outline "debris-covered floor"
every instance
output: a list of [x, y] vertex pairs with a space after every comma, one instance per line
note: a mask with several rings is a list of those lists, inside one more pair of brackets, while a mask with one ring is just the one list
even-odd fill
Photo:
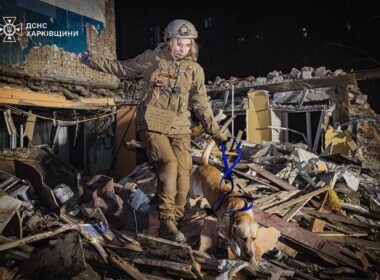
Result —
[[[260, 225], [259, 235], [256, 241], [258, 267], [254, 268], [247, 262], [235, 258], [226, 241], [218, 235], [217, 223], [207, 202], [202, 195], [192, 192], [189, 198], [186, 214], [181, 227], [187, 239], [187, 244], [181, 244], [158, 237], [159, 222], [155, 197], [156, 183], [155, 174], [148, 163], [141, 164], [119, 183], [104, 175], [85, 177], [46, 148], [4, 150], [1, 155], [2, 165], [0, 176], [1, 197], [0, 207], [1, 221], [0, 258], [2, 279], [105, 279], [278, 279], [282, 278], [317, 279], [375, 279], [379, 271], [380, 255], [379, 231], [380, 225], [380, 194], [376, 174], [371, 168], [363, 168], [348, 161], [344, 163], [308, 152], [305, 144], [269, 144], [255, 145], [242, 141], [242, 159], [234, 171], [235, 187], [254, 198], [254, 217]], [[210, 161], [216, 166], [222, 167], [220, 152], [215, 149]], [[198, 164], [203, 149], [193, 148], [194, 167]], [[230, 151], [230, 159], [236, 158], [236, 152]]]
[[[328, 10], [339, 11], [334, 19], [318, 20], [307, 29], [307, 21], [302, 23], [302, 42], [296, 32], [290, 32], [284, 18], [253, 19], [249, 6], [231, 3], [219, 9], [210, 1], [200, 6], [181, 1], [185, 8], [161, 10], [167, 6], [161, 1], [147, 9], [144, 2], [107, 0], [87, 1], [8, 1], [0, 7], [5, 25], [0, 24], [0, 168], [0, 280], [27, 279], [216, 279], [378, 279], [380, 271], [380, 123], [378, 95], [380, 70], [376, 54], [378, 17], [353, 18], [350, 11], [361, 11], [357, 2], [336, 6], [329, 3]], [[197, 14], [196, 27], [200, 31], [200, 64], [211, 78], [235, 71], [237, 75], [251, 75], [245, 78], [220, 78], [205, 84], [213, 113], [221, 126], [229, 116], [235, 117], [228, 133], [237, 137], [226, 144], [227, 161], [215, 147], [208, 162], [225, 175], [226, 161], [231, 164], [241, 157], [232, 173], [235, 190], [254, 204], [249, 210], [259, 225], [253, 244], [252, 262], [243, 260], [232, 236], [233, 225], [223, 227], [203, 194], [193, 187], [189, 192], [185, 215], [179, 226], [186, 238], [186, 243], [177, 243], [159, 236], [159, 221], [156, 174], [144, 155], [136, 128], [136, 106], [144, 96], [147, 86], [141, 77], [126, 79], [92, 69], [82, 63], [78, 55], [86, 51], [112, 60], [131, 58], [142, 51], [138, 46], [159, 46], [167, 19], [178, 16], [178, 10], [186, 10], [189, 16]], [[192, 118], [192, 144], [193, 170], [198, 168], [209, 137]], [[288, 73], [275, 70], [263, 77], [252, 74], [266, 73], [268, 68], [291, 69]], [[299, 22], [290, 17], [294, 30], [300, 29]], [[30, 30], [15, 32], [21, 25]], [[254, 10], [265, 11], [256, 2]], [[293, 8], [287, 2], [283, 11]], [[332, 71], [326, 67], [344, 67]], [[144, 7], [141, 14], [135, 5]], [[229, 16], [219, 20], [224, 13]], [[318, 8], [327, 9], [318, 3]]]
[[[159, 219], [156, 193], [157, 185], [155, 172], [148, 162], [139, 163], [132, 172], [117, 182], [112, 178], [101, 174], [88, 177], [54, 153], [47, 145], [2, 150], [0, 156], [0, 279], [288, 279], [377, 279], [380, 268], [380, 188], [380, 139], [379, 118], [368, 103], [368, 96], [361, 92], [356, 81], [357, 76], [323, 68], [314, 69], [307, 67], [301, 70], [293, 69], [289, 76], [273, 71], [264, 81], [259, 78], [218, 80], [208, 85], [212, 107], [220, 124], [228, 115], [236, 114], [235, 126], [241, 150], [241, 159], [232, 172], [236, 190], [253, 198], [253, 216], [260, 226], [254, 242], [256, 265], [237, 257], [234, 245], [225, 235], [205, 197], [195, 189], [190, 190], [185, 216], [180, 225], [187, 241], [182, 244], [159, 237]], [[201, 162], [201, 156], [209, 139], [200, 126], [195, 124], [192, 129], [192, 150], [194, 171]], [[209, 162], [220, 170], [221, 175], [225, 171], [221, 151], [214, 147]], [[228, 160], [231, 164], [239, 157], [236, 143], [230, 142], [226, 145]], [[142, 144], [133, 138], [119, 146], [137, 153]], [[18, 112], [8, 105], [5, 114], [6, 124], [12, 124], [12, 117]], [[236, 86], [234, 108], [228, 90]], [[306, 128], [301, 131], [296, 130], [297, 123], [306, 122]], [[299, 114], [293, 120], [291, 113]]]

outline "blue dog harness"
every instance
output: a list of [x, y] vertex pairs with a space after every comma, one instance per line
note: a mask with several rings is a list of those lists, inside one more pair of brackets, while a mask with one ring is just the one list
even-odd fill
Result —
[[[229, 167], [225, 147], [225, 143], [222, 143], [222, 154], [224, 165], [225, 170], [219, 184], [220, 198], [213, 203], [212, 208], [215, 213], [221, 206], [223, 202], [226, 198], [233, 197], [240, 198], [246, 201], [248, 205], [244, 207], [239, 209], [235, 209], [224, 212], [224, 215], [230, 215], [237, 212], [242, 212], [247, 211], [253, 208], [253, 198], [247, 194], [231, 195], [234, 189], [234, 183], [232, 175], [232, 171], [235, 166], [240, 162], [242, 154], [242, 149], [241, 151], [240, 143], [237, 143], [236, 138], [234, 138], [234, 142], [237, 146], [238, 156], [234, 163]], [[223, 192], [222, 185], [225, 179], [231, 183], [231, 188], [228, 192]]]

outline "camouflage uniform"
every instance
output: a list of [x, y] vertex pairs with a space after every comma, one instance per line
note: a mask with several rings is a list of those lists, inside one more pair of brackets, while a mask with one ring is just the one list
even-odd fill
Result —
[[180, 60], [175, 60], [171, 55], [166, 45], [162, 45], [154, 50], [148, 50], [133, 59], [125, 61], [113, 61], [98, 57], [90, 56], [87, 64], [91, 67], [117, 76], [121, 78], [132, 77], [142, 74], [147, 85], [144, 97], [138, 106], [136, 115], [137, 129], [149, 158], [155, 166], [159, 182], [158, 189], [160, 219], [177, 221], [183, 218], [186, 200], [189, 190], [192, 162], [191, 151], [190, 110], [194, 112], [208, 133], [214, 135], [219, 129], [209, 104], [204, 83], [204, 72], [201, 66], [190, 56]]

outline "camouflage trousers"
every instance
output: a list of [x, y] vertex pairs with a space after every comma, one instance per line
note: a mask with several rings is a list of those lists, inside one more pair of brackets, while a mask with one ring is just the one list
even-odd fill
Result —
[[140, 135], [145, 150], [149, 159], [154, 165], [158, 181], [158, 189], [157, 189], [159, 201], [160, 219], [171, 219], [175, 221], [179, 221], [183, 218], [187, 196], [189, 192], [192, 163], [191, 148], [191, 134], [186, 134], [166, 135], [154, 132], [142, 131]]

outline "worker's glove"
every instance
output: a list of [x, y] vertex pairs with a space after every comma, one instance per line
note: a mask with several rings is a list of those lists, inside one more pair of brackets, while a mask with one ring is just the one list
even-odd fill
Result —
[[87, 65], [88, 63], [89, 57], [89, 53], [86, 51], [84, 51], [80, 53], [79, 52], [78, 56], [80, 60], [80, 62]]
[[212, 137], [214, 141], [215, 141], [218, 146], [220, 146], [224, 143], [228, 141], [228, 138], [226, 134], [222, 132], [218, 132], [220, 133], [217, 133]]

